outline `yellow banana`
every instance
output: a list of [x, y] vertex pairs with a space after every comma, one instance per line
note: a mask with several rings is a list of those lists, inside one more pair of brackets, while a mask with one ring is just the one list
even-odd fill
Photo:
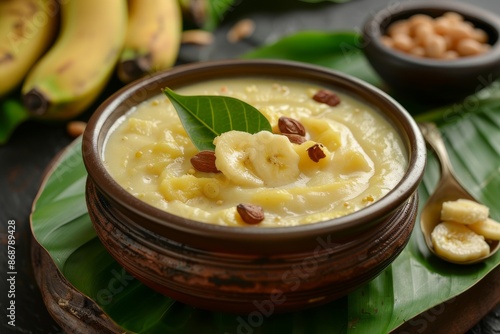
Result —
[[169, 68], [174, 64], [177, 58], [181, 42], [182, 24], [182, 16], [179, 4], [177, 0], [129, 0], [129, 16], [128, 25], [124, 48], [120, 60], [118, 67], [118, 77], [124, 82], [129, 82], [138, 78], [146, 74], [155, 72]]
[[39, 59], [52, 43], [55, 36], [59, 21], [58, 12], [59, 12], [56, 0], [2, 0], [0, 3], [0, 79], [0, 97], [8, 93], [19, 85], [35, 62]]
[[66, 0], [61, 2], [61, 31], [54, 45], [29, 73], [22, 88], [23, 100], [26, 107], [33, 115], [49, 119], [63, 120], [71, 118], [79, 114], [96, 99], [106, 84], [113, 72], [122, 48], [125, 36], [127, 17], [127, 5], [126, 0]]

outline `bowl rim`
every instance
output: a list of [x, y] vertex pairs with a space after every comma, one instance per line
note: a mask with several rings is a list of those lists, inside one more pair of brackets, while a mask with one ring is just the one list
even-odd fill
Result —
[[[363, 47], [367, 47], [367, 43], [372, 43], [383, 55], [411, 64], [422, 67], [445, 69], [467, 68], [484, 65], [486, 63], [494, 63], [499, 61], [500, 55], [500, 17], [482, 8], [465, 3], [457, 2], [437, 2], [424, 1], [420, 2], [403, 3], [397, 2], [376, 12], [365, 20], [362, 31], [363, 42]], [[382, 43], [380, 37], [383, 36], [381, 27], [395, 21], [394, 18], [407, 17], [424, 11], [433, 11], [446, 12], [451, 11], [459, 13], [467, 20], [471, 20], [482, 23], [483, 25], [488, 26], [496, 32], [496, 38], [489, 51], [479, 55], [448, 60], [443, 60], [428, 58], [421, 58], [406, 54], [390, 48]]]
[[[426, 146], [417, 124], [408, 112], [395, 100], [384, 92], [370, 84], [346, 74], [323, 67], [294, 61], [274, 60], [242, 60], [232, 59], [207, 61], [177, 66], [171, 69], [135, 81], [118, 90], [100, 105], [89, 120], [82, 139], [82, 153], [84, 164], [89, 176], [100, 190], [107, 195], [111, 196], [114, 202], [162, 227], [191, 235], [193, 244], [197, 243], [195, 236], [217, 240], [226, 239], [244, 242], [256, 242], [263, 247], [278, 240], [283, 241], [294, 241], [306, 238], [317, 240], [319, 236], [335, 235], [347, 229], [352, 232], [370, 227], [369, 221], [386, 217], [400, 206], [415, 193], [423, 176], [426, 160]], [[313, 82], [329, 81], [332, 87], [348, 87], [354, 90], [351, 94], [363, 100], [376, 108], [384, 107], [391, 108], [399, 124], [399, 132], [403, 131], [408, 138], [401, 138], [407, 150], [408, 166], [404, 175], [395, 187], [383, 197], [366, 207], [348, 215], [324, 221], [296, 226], [255, 228], [226, 226], [212, 224], [188, 219], [157, 208], [135, 197], [118, 184], [108, 172], [101, 158], [101, 146], [109, 128], [102, 131], [107, 119], [122, 105], [136, 93], [153, 86], [163, 79], [172, 79], [185, 77], [194, 78], [201, 73], [222, 71], [229, 69], [235, 71], [243, 67], [271, 74], [280, 72], [282, 77], [286, 77], [283, 72], [291, 73], [287, 76], [301, 80], [306, 76]], [[376, 101], [381, 105], [372, 105]], [[249, 74], [243, 77], [253, 76]]]

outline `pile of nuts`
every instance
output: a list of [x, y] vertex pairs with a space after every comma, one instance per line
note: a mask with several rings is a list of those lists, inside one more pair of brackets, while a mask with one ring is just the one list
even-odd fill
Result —
[[475, 27], [471, 22], [465, 21], [463, 17], [459, 14], [454, 12], [446, 12], [442, 16], [434, 18], [430, 16], [422, 14], [416, 14], [405, 20], [400, 20], [393, 23], [387, 28], [387, 35], [382, 36], [382, 42], [389, 47], [416, 56], [437, 59], [458, 59], [456, 58], [478, 55], [488, 51], [490, 47], [487, 33], [483, 30]]

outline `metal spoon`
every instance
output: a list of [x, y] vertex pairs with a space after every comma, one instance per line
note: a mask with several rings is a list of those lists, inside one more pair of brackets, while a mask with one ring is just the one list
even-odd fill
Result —
[[[434, 151], [440, 163], [441, 169], [441, 177], [434, 191], [428, 199], [421, 212], [420, 221], [421, 229], [427, 245], [430, 251], [437, 256], [440, 257], [435, 251], [431, 239], [431, 234], [435, 226], [440, 223], [440, 216], [442, 203], [446, 201], [451, 201], [459, 199], [468, 199], [478, 202], [460, 183], [456, 177], [439, 130], [434, 123], [420, 123], [419, 126], [426, 141]], [[480, 262], [491, 256], [500, 249], [500, 242], [487, 240], [490, 247], [490, 252], [487, 256], [463, 262], [455, 262], [448, 259], [443, 259], [449, 262], [453, 262], [459, 264], [471, 264]]]

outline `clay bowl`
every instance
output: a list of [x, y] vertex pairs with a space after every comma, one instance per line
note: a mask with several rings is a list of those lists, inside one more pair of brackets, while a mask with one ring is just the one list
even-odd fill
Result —
[[[86, 196], [89, 213], [100, 240], [110, 253], [130, 274], [157, 291], [187, 304], [206, 309], [241, 313], [255, 311], [262, 307], [273, 312], [293, 311], [322, 304], [341, 297], [375, 277], [395, 259], [408, 242], [415, 222], [418, 200], [416, 190], [423, 174], [426, 156], [425, 143], [414, 121], [400, 105], [383, 92], [357, 79], [322, 68], [293, 62], [275, 61], [242, 61], [235, 60], [185, 65], [135, 82], [114, 94], [98, 108], [87, 126], [83, 139], [83, 157], [88, 173]], [[184, 218], [159, 210], [134, 197], [117, 184], [108, 173], [101, 159], [106, 136], [117, 119], [137, 104], [161, 92], [161, 88], [168, 86], [174, 89], [195, 82], [217, 78], [242, 76], [261, 76], [309, 81], [346, 92], [374, 107], [395, 126], [405, 145], [409, 165], [403, 179], [386, 196], [367, 207], [350, 215], [318, 223], [300, 226], [272, 228], [239, 228], [213, 225]]]
[[[447, 102], [459, 100], [486, 87], [499, 77], [500, 71], [500, 18], [492, 13], [473, 6], [457, 2], [420, 2], [396, 3], [370, 16], [365, 23], [363, 29], [363, 50], [370, 64], [391, 89], [400, 94], [426, 102]], [[461, 14], [465, 21], [469, 21], [477, 28], [484, 30], [488, 36], [488, 43], [491, 47], [489, 51], [480, 55], [466, 57], [450, 60], [443, 60], [412, 56], [388, 47], [381, 42], [381, 36], [385, 35], [390, 24], [396, 21], [406, 19], [415, 14], [424, 14], [436, 18], [447, 12], [455, 12]]]

